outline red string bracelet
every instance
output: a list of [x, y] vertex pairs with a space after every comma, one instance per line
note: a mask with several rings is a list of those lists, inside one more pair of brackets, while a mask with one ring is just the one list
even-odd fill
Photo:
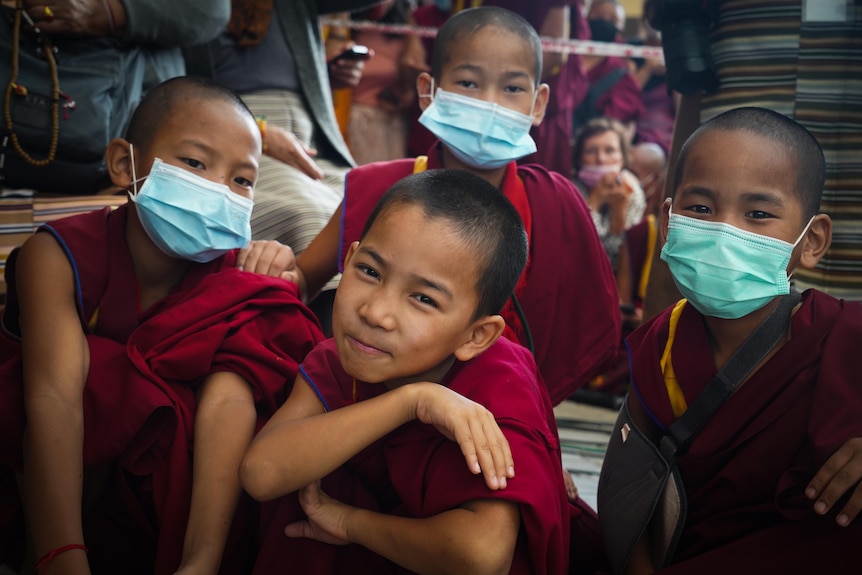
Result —
[[51, 550], [45, 555], [34, 565], [38, 573], [42, 573], [50, 564], [56, 556], [64, 552], [78, 549], [82, 550], [86, 553], [88, 553], [86, 546], [82, 544], [71, 544], [59, 547], [58, 547]]

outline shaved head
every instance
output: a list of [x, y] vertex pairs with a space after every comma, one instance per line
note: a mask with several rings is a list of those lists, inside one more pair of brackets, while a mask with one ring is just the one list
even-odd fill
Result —
[[431, 74], [439, 82], [442, 70], [450, 56], [453, 45], [458, 41], [475, 33], [483, 27], [492, 26], [509, 32], [522, 39], [525, 46], [530, 50], [535, 61], [535, 86], [539, 84], [542, 72], [542, 50], [540, 38], [534, 28], [522, 17], [508, 10], [496, 7], [480, 7], [462, 11], [449, 18], [439, 31], [435, 39], [431, 65]]
[[140, 149], [148, 149], [156, 135], [162, 127], [165, 119], [169, 117], [173, 108], [179, 104], [194, 100], [219, 101], [232, 105], [239, 111], [246, 114], [254, 121], [254, 116], [242, 100], [234, 92], [213, 80], [208, 78], [193, 76], [183, 76], [168, 80], [149, 91], [136, 108], [129, 122], [124, 138]]

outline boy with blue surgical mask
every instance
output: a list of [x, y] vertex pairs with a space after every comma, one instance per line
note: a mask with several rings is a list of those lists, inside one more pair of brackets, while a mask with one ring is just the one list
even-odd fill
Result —
[[421, 73], [416, 85], [423, 114], [420, 121], [440, 139], [425, 156], [362, 166], [347, 173], [344, 202], [321, 233], [298, 258], [294, 276], [305, 299], [312, 299], [329, 278], [338, 272], [349, 245], [358, 238], [375, 203], [392, 184], [413, 173], [438, 168], [465, 170], [481, 177], [501, 191], [517, 207], [529, 236], [530, 253], [527, 267], [502, 313], [507, 325], [503, 336], [532, 349], [553, 403], [558, 404], [593, 377], [613, 355], [619, 332], [618, 300], [613, 276], [586, 205], [569, 179], [536, 165], [519, 165], [515, 162], [536, 150], [529, 129], [542, 121], [548, 100], [548, 86], [541, 84], [542, 50], [537, 32], [521, 17], [502, 8], [484, 7], [458, 12], [441, 27], [435, 41], [430, 74]]
[[[859, 568], [855, 545], [862, 533], [862, 523], [853, 520], [862, 504], [857, 436], [862, 436], [859, 343], [862, 339], [862, 306], [812, 290], [804, 292], [778, 342], [717, 410], [677, 458], [687, 502], [687, 518], [667, 573], [796, 573], [849, 572]], [[721, 114], [700, 127], [681, 149], [672, 196], [665, 203], [662, 256], [684, 298], [628, 337], [633, 378], [627, 404], [634, 420], [654, 442], [690, 407], [713, 377], [785, 297], [792, 297], [789, 278], [796, 267], [813, 268], [831, 243], [831, 220], [819, 211], [826, 164], [819, 144], [802, 126], [780, 114], [762, 108], [739, 108]], [[627, 573], [650, 573], [663, 567], [651, 559], [649, 535], [642, 538], [629, 560]]]
[[237, 473], [239, 461], [254, 433], [282, 401], [303, 357], [322, 337], [319, 326], [288, 281], [238, 270], [236, 251], [249, 243], [249, 221], [262, 141], [254, 118], [236, 94], [209, 80], [181, 76], [155, 87], [137, 107], [124, 139], [113, 140], [106, 151], [106, 163], [114, 185], [131, 191], [128, 205], [62, 219], [43, 226], [10, 259], [6, 277], [10, 288], [0, 343], [0, 473], [19, 471], [30, 544], [39, 573], [198, 573], [239, 572], [256, 542], [248, 539], [249, 501], [242, 499]]

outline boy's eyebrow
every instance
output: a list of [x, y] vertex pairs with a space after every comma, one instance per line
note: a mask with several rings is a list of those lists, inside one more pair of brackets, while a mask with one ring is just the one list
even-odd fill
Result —
[[684, 189], [680, 191], [679, 195], [684, 197], [693, 196], [697, 196], [702, 197], [708, 199], [714, 199], [715, 195], [710, 189], [697, 186], [693, 186]]
[[770, 192], [747, 192], [742, 194], [742, 199], [749, 202], [770, 204], [779, 207], [784, 205], [782, 198], [778, 195]]

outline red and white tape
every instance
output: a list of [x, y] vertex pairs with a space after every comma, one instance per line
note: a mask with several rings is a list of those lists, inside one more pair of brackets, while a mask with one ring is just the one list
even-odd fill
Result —
[[[541, 37], [543, 51], [556, 53], [623, 57], [652, 59], [660, 61], [664, 60], [662, 48], [651, 46], [640, 46], [617, 43], [611, 43], [582, 40]], [[320, 22], [324, 25], [367, 31], [432, 38], [437, 35], [437, 28], [406, 25], [400, 24], [383, 24], [378, 22], [322, 18]]]

